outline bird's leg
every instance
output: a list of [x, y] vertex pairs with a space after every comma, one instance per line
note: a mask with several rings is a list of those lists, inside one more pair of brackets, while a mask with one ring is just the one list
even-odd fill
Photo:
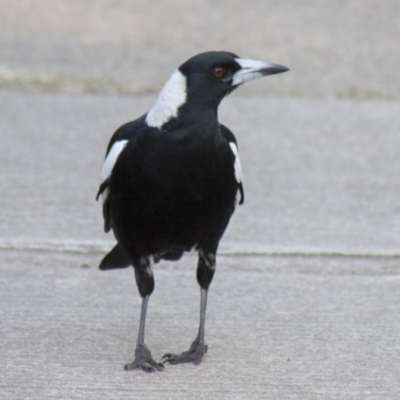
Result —
[[207, 350], [207, 346], [205, 343], [205, 326], [208, 290], [208, 289], [213, 277], [215, 270], [215, 253], [210, 253], [206, 254], [200, 250], [199, 255], [199, 260], [197, 272], [197, 279], [200, 285], [201, 290], [200, 313], [200, 321], [198, 335], [191, 345], [188, 351], [186, 351], [178, 355], [172, 354], [164, 354], [162, 361], [164, 362], [168, 362], [172, 364], [186, 363], [191, 362], [196, 365], [200, 364]]
[[164, 369], [163, 364], [156, 362], [153, 358], [150, 351], [144, 343], [144, 338], [146, 315], [149, 298], [154, 288], [154, 280], [151, 268], [150, 260], [146, 259], [150, 262], [144, 264], [144, 260], [139, 268], [135, 266], [135, 275], [140, 294], [142, 295], [142, 301], [140, 321], [139, 331], [137, 341], [135, 352], [135, 358], [132, 363], [125, 365], [124, 370], [142, 369], [146, 372], [152, 372], [159, 371]]

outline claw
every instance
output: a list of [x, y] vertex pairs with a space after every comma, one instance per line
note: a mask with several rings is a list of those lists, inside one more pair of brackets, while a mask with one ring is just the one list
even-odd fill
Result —
[[152, 366], [158, 371], [163, 371], [165, 368], [163, 364], [164, 363], [156, 363]]
[[124, 368], [125, 371], [130, 371], [134, 369], [137, 369], [138, 367], [136, 363], [131, 363], [124, 366]]
[[169, 353], [165, 354], [162, 358], [163, 363], [177, 364], [184, 363], [192, 363], [198, 366], [202, 361], [204, 355], [207, 351], [208, 348], [207, 345], [200, 345], [196, 340], [191, 346], [189, 350], [182, 353], [178, 355]]
[[150, 373], [158, 371], [163, 371], [165, 368], [163, 364], [161, 363], [148, 363], [144, 362], [144, 363], [133, 362], [124, 366], [124, 370], [126, 371], [130, 371], [136, 369], [140, 369], [146, 372]]
[[174, 364], [174, 363], [178, 357], [178, 355], [172, 354], [165, 354], [162, 358], [162, 362], [165, 363], [167, 363]]
[[140, 369], [146, 372], [151, 372], [162, 371], [166, 367], [161, 363], [157, 363], [152, 357], [150, 352], [147, 347], [143, 343], [136, 348], [135, 353], [135, 359], [132, 363], [125, 365], [124, 370], [129, 371], [136, 369]]
[[162, 362], [163, 363], [168, 362], [170, 363], [177, 358], [177, 355], [169, 353], [168, 353], [164, 355], [161, 360]]

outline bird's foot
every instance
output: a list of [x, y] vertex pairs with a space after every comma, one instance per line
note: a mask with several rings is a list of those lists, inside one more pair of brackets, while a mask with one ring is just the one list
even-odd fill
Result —
[[125, 365], [124, 370], [128, 371], [136, 369], [140, 369], [146, 372], [152, 372], [161, 371], [165, 368], [162, 363], [157, 363], [152, 357], [150, 350], [143, 344], [138, 344], [135, 350], [135, 359], [132, 363]]
[[167, 362], [171, 364], [190, 363], [197, 365], [201, 363], [204, 355], [207, 351], [207, 345], [197, 339], [192, 343], [192, 344], [189, 350], [182, 353], [178, 355], [174, 354], [165, 354], [162, 359], [162, 362], [165, 363]]

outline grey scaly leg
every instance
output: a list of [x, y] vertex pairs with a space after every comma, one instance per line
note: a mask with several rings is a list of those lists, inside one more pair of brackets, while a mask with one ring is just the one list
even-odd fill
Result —
[[142, 295], [142, 301], [140, 321], [139, 330], [135, 352], [135, 358], [132, 363], [125, 365], [124, 369], [127, 371], [135, 369], [141, 369], [147, 372], [153, 372], [163, 370], [164, 368], [163, 364], [155, 362], [150, 351], [144, 343], [144, 338], [146, 315], [149, 298], [154, 288], [154, 280], [151, 268], [151, 260], [148, 258], [142, 258], [135, 266], [135, 275], [140, 294]]
[[205, 253], [201, 251], [199, 253], [199, 260], [197, 272], [197, 278], [200, 285], [201, 292], [200, 311], [200, 321], [198, 335], [191, 345], [188, 351], [186, 351], [178, 355], [174, 354], [165, 354], [162, 359], [163, 362], [168, 362], [172, 364], [186, 363], [191, 362], [196, 365], [200, 364], [207, 350], [207, 345], [205, 345], [205, 326], [208, 290], [208, 288], [214, 275], [215, 267], [215, 253]]

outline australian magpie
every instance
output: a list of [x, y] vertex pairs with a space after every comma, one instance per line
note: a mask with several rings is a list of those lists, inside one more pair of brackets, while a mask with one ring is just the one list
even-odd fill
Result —
[[222, 99], [244, 82], [252, 79], [288, 71], [286, 67], [264, 62], [241, 58], [232, 53], [221, 51], [200, 53], [186, 61], [174, 72], [161, 91], [153, 107], [149, 112], [135, 120], [122, 125], [113, 135], [108, 145], [97, 197], [101, 196], [103, 204], [104, 228], [106, 232], [113, 230], [117, 243], [101, 262], [99, 268], [103, 270], [133, 266], [137, 285], [142, 299], [141, 316], [134, 361], [125, 366], [125, 370], [140, 369], [149, 372], [163, 369], [163, 363], [155, 362], [144, 342], [144, 335], [147, 304], [154, 287], [152, 264], [163, 259], [176, 261], [186, 252], [193, 250], [198, 253], [197, 280], [201, 290], [200, 324], [197, 337], [188, 350], [179, 355], [166, 354], [161, 361], [174, 364], [190, 362], [199, 364], [207, 350], [204, 339], [207, 295], [216, 267], [216, 254], [220, 240], [237, 205], [244, 202], [241, 168], [235, 136], [228, 128], [218, 122], [218, 107]]

